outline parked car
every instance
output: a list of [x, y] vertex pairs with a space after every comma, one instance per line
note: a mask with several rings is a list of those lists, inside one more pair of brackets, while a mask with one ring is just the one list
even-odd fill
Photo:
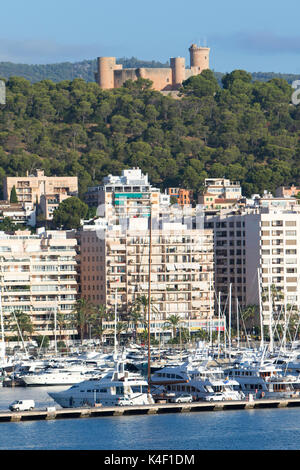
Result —
[[117, 405], [120, 406], [128, 406], [133, 405], [132, 399], [131, 401], [128, 397], [122, 397], [118, 399]]
[[27, 411], [31, 410], [35, 408], [35, 404], [34, 400], [17, 400], [15, 401], [9, 405], [9, 409], [12, 411]]
[[224, 394], [221, 392], [215, 392], [217, 393], [207, 395], [205, 398], [206, 401], [211, 401], [209, 402], [216, 401], [224, 401], [226, 399]]
[[175, 403], [190, 403], [194, 400], [193, 399], [192, 395], [188, 394], [182, 394], [182, 395], [172, 398], [171, 401]]

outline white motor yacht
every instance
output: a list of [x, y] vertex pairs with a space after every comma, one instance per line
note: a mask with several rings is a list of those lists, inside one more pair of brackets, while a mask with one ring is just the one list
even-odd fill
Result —
[[158, 397], [162, 394], [162, 397], [165, 392], [174, 394], [178, 396], [188, 392], [192, 395], [194, 400], [205, 400], [207, 396], [216, 393], [222, 392], [225, 398], [229, 400], [240, 400], [244, 398], [244, 393], [238, 390], [238, 382], [225, 377], [222, 368], [207, 368], [204, 364], [196, 367], [192, 366], [188, 363], [178, 367], [166, 367], [154, 373], [151, 377], [151, 381], [152, 393]]
[[32, 371], [28, 371], [25, 373], [19, 375], [19, 379], [27, 386], [44, 386], [71, 385], [84, 380], [87, 376], [99, 375], [102, 369], [107, 369], [103, 366], [98, 366], [95, 364], [90, 364], [83, 361], [73, 360], [74, 361], [50, 362], [47, 367], [42, 370]]
[[296, 396], [299, 394], [299, 378], [296, 376], [286, 375], [281, 367], [271, 362], [252, 362], [246, 363], [237, 364], [225, 370], [225, 373], [232, 379], [236, 380], [239, 384], [239, 388], [246, 394], [254, 394], [258, 398], [284, 398]]
[[132, 373], [124, 370], [124, 362], [118, 362], [114, 368], [105, 374], [99, 379], [92, 379], [81, 382], [64, 391], [49, 394], [58, 404], [64, 408], [102, 405], [103, 406], [117, 406], [125, 403], [133, 405], [137, 405], [150, 404], [154, 403], [152, 397], [148, 395], [148, 383], [139, 373]]
[[20, 377], [26, 386], [47, 386], [70, 385], [75, 384], [86, 379], [87, 377], [96, 376], [100, 376], [100, 370], [93, 369], [89, 370], [73, 370], [69, 368], [49, 368], [49, 369], [35, 373], [31, 374], [29, 373]]

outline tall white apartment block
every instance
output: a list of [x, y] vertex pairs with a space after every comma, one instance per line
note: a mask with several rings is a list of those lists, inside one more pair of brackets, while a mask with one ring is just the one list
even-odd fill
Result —
[[[52, 231], [42, 232], [36, 235], [32, 235], [28, 232], [21, 231], [12, 236], [0, 231], [0, 281], [2, 310], [5, 323], [9, 325], [15, 323], [15, 311], [23, 312], [29, 315], [34, 328], [33, 336], [46, 335], [53, 339], [55, 335], [61, 335], [64, 339], [77, 332], [67, 323], [59, 327], [57, 322], [57, 331], [54, 333], [54, 318], [58, 319], [58, 314], [63, 314], [67, 321], [75, 305], [77, 292], [76, 249], [77, 241], [73, 238], [68, 239], [65, 231]], [[4, 332], [6, 337], [17, 334], [9, 330]]]
[[224, 303], [228, 297], [230, 284], [232, 297], [238, 300], [241, 307], [253, 304], [260, 305], [265, 325], [269, 323], [270, 311], [278, 312], [288, 305], [292, 305], [296, 308], [300, 308], [299, 280], [300, 268], [300, 213], [295, 205], [286, 209], [276, 207], [273, 199], [272, 204], [260, 206], [255, 209], [248, 208], [243, 211], [230, 212], [206, 217], [206, 227], [213, 229], [215, 237], [215, 285], [216, 293], [221, 292]]
[[138, 167], [133, 169], [123, 170], [121, 176], [110, 175], [104, 178], [102, 185], [88, 188], [86, 195], [86, 203], [99, 207], [99, 215], [103, 216], [110, 220], [116, 220], [120, 217], [149, 217], [150, 213], [150, 206], [153, 214], [158, 214], [161, 205], [165, 206], [169, 204], [170, 200], [170, 196], [161, 193], [159, 189], [152, 186], [148, 180], [148, 175], [144, 175]]
[[261, 273], [262, 304], [265, 317], [268, 321], [270, 312], [272, 310], [278, 313], [289, 306], [294, 306], [299, 312], [300, 304], [299, 284], [300, 264], [300, 212], [271, 212], [261, 215], [260, 226], [260, 247], [261, 261], [260, 265]]

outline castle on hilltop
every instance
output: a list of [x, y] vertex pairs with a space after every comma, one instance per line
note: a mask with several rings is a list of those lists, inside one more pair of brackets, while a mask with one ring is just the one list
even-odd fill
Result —
[[104, 89], [120, 88], [126, 80], [136, 80], [139, 78], [150, 79], [153, 83], [153, 89], [160, 91], [170, 91], [179, 89], [183, 81], [192, 76], [200, 74], [204, 70], [209, 68], [209, 55], [210, 49], [206, 47], [202, 47], [192, 44], [189, 49], [190, 55], [190, 68], [185, 68], [185, 58], [182, 57], [170, 58], [170, 68], [126, 68], [125, 70], [121, 64], [116, 64], [116, 57], [97, 57], [97, 71], [95, 74], [95, 79], [99, 86]]

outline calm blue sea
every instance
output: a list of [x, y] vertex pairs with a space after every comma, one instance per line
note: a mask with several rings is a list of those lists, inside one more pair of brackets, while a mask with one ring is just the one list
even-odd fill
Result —
[[[274, 409], [203, 412], [187, 414], [170, 414], [166, 415], [88, 418], [45, 421], [10, 423], [0, 423], [0, 450], [158, 450], [300, 450], [300, 409], [295, 409]], [[51, 406], [55, 403], [47, 394], [48, 388], [29, 388], [0, 388], [0, 409], [7, 409], [8, 404], [18, 398], [35, 398], [37, 407]]]

